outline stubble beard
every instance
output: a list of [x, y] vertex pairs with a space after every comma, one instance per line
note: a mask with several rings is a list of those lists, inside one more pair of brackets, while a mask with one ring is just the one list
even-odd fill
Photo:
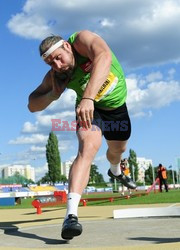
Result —
[[57, 73], [63, 74], [63, 73], [68, 75], [72, 75], [73, 72], [75, 68], [75, 59], [73, 53], [72, 54], [68, 51], [65, 52], [68, 53], [70, 57], [70, 63], [66, 65], [68, 66], [64, 67], [68, 69], [63, 69], [59, 72]]
[[55, 75], [58, 79], [63, 81], [65, 80], [69, 80], [71, 77], [73, 73], [75, 68], [75, 64], [73, 62], [73, 56], [72, 54], [72, 59], [70, 64], [67, 66], [69, 68], [67, 69], [62, 70], [59, 72], [56, 71]]

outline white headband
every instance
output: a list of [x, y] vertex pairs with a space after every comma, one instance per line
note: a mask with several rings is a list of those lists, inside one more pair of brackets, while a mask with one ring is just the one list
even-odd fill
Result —
[[58, 48], [63, 45], [64, 40], [61, 40], [59, 41], [53, 45], [44, 53], [43, 53], [41, 57], [42, 57], [44, 61], [52, 52], [53, 52]]

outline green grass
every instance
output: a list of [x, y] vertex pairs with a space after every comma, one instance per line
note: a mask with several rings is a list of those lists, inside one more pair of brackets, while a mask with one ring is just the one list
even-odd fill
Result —
[[[116, 199], [112, 202], [108, 201], [110, 200], [104, 201], [106, 200], [98, 201], [91, 201], [87, 202], [87, 204], [88, 206], [93, 205], [102, 205], [100, 206], [109, 205], [128, 205], [143, 204], [147, 204], [166, 203], [179, 203], [180, 201], [180, 190], [170, 190], [168, 193], [164, 192], [160, 193], [158, 192], [154, 194], [153, 192], [148, 195], [143, 195], [139, 197], [132, 197], [129, 199], [125, 199], [119, 198], [121, 199]], [[95, 195], [93, 196], [92, 194], [87, 196], [83, 195], [83, 198], [104, 197], [120, 197], [120, 195], [121, 194], [117, 193], [112, 195], [110, 194]], [[136, 191], [135, 194], [137, 194]]]
[[35, 199], [33, 198], [28, 198], [26, 199], [22, 198], [21, 200], [21, 204], [18, 204], [14, 206], [0, 206], [0, 209], [16, 209], [23, 208], [21, 209], [28, 208], [32, 208], [31, 202]]
[[[165, 192], [161, 193], [157, 192], [155, 195], [153, 192], [148, 195], [143, 195], [139, 197], [132, 197], [129, 199], [121, 199], [123, 198], [118, 199], [117, 197], [120, 197], [120, 193], [116, 193], [110, 194], [112, 193], [105, 194], [107, 193], [100, 194], [102, 193], [96, 194], [85, 194], [81, 197], [85, 199], [90, 198], [94, 198], [100, 197], [98, 198], [105, 197], [115, 197], [114, 201], [112, 203], [108, 200], [93, 201], [89, 201], [87, 202], [87, 206], [91, 206], [98, 205], [96, 206], [116, 205], [127, 205], [142, 204], [146, 204], [167, 203], [179, 203], [180, 201], [180, 190], [171, 190], [167, 193]], [[33, 198], [28, 198], [26, 199], [21, 199], [21, 204], [19, 205], [20, 204], [13, 206], [0, 206], [0, 209], [9, 209], [30, 208], [34, 208], [32, 207], [31, 202], [35, 199]], [[63, 207], [67, 206], [64, 204], [60, 207], [65, 206]], [[82, 203], [79, 205], [82, 206]], [[137, 192], [134, 193], [137, 194]]]

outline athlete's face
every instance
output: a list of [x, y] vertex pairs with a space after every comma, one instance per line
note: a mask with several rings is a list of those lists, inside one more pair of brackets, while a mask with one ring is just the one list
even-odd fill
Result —
[[71, 71], [74, 67], [75, 64], [74, 57], [70, 44], [66, 42], [64, 42], [64, 46], [63, 48], [61, 47], [52, 52], [45, 60], [45, 62], [49, 65], [56, 71], [60, 73], [63, 72]]

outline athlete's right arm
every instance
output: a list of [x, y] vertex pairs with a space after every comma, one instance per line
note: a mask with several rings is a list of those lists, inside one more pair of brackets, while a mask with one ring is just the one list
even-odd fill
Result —
[[66, 87], [67, 83], [64, 83], [58, 84], [54, 75], [54, 71], [52, 70], [50, 70], [45, 76], [41, 84], [29, 95], [29, 99], [28, 108], [31, 112], [41, 111], [45, 109], [51, 102], [58, 99]]

